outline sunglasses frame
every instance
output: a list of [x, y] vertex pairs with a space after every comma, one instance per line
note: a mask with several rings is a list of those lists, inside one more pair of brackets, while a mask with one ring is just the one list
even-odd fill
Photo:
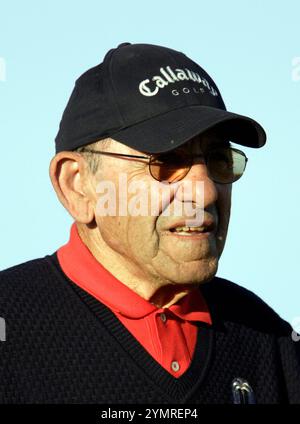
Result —
[[[194, 155], [182, 152], [180, 152], [190, 158], [189, 167], [184, 175], [178, 180], [176, 182], [181, 180], [187, 175], [191, 168], [194, 162], [194, 159], [198, 157], [203, 157], [206, 163], [209, 155], [215, 151], [222, 150], [230, 150], [235, 152], [239, 154], [244, 157], [245, 161], [245, 165], [242, 173], [239, 177], [234, 180], [230, 182], [222, 182], [218, 181], [212, 177], [211, 177], [214, 182], [220, 184], [230, 184], [240, 179], [244, 172], [248, 161], [248, 159], [244, 152], [238, 149], [229, 146], [223, 147], [217, 147], [212, 149], [206, 154]], [[153, 174], [151, 170], [151, 160], [157, 160], [157, 156], [169, 154], [171, 152], [152, 154], [149, 156], [133, 155], [113, 152], [99, 151], [91, 150], [93, 149], [84, 148], [80, 151], [89, 153], [100, 154], [110, 156], [114, 156], [124, 158], [131, 158], [144, 161], [144, 159], [148, 161], [149, 172], [152, 177], [156, 180], [162, 182], [162, 180], [157, 179]], [[176, 181], [168, 181], [170, 184]]]

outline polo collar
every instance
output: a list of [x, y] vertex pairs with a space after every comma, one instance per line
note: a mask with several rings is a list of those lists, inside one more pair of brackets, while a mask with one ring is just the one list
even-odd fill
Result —
[[[108, 307], [114, 312], [132, 319], [139, 319], [156, 312], [162, 312], [163, 308], [159, 308], [143, 298], [115, 277], [99, 262], [96, 259], [88, 248], [80, 238], [77, 227], [76, 222], [74, 222], [71, 227], [69, 241], [57, 250], [57, 255], [61, 268], [68, 278]], [[182, 298], [175, 304], [172, 305], [167, 309], [184, 320], [193, 321], [203, 321], [209, 324], [212, 323], [209, 311], [205, 301], [199, 289], [195, 288]]]

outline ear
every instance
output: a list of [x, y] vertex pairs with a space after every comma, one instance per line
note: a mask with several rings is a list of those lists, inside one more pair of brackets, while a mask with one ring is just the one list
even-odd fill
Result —
[[55, 155], [51, 161], [49, 169], [50, 178], [55, 191], [60, 201], [65, 208], [77, 222], [87, 224], [93, 221], [95, 217], [93, 203], [93, 198], [88, 186], [91, 181], [89, 181], [86, 163], [83, 157], [78, 152], [63, 151]]

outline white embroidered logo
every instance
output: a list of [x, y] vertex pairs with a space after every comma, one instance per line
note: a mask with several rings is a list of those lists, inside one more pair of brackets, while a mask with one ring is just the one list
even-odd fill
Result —
[[202, 77], [197, 73], [188, 69], [188, 68], [183, 69], [177, 68], [172, 70], [170, 66], [165, 67], [167, 68], [160, 67], [160, 75], [156, 75], [151, 78], [151, 81], [154, 83], [155, 87], [154, 89], [149, 87], [150, 79], [146, 79], [140, 82], [139, 86], [139, 90], [142, 95], [150, 97], [150, 96], [154, 96], [158, 93], [160, 89], [165, 87], [169, 85], [180, 81], [189, 80], [196, 82], [202, 85], [207, 88], [209, 93], [214, 96], [219, 96], [216, 88], [212, 87], [206, 79]]

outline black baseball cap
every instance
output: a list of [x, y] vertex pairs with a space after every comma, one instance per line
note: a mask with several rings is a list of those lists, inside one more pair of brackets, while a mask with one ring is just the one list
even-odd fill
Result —
[[168, 151], [183, 144], [193, 137], [214, 127], [232, 142], [255, 148], [262, 147], [266, 141], [265, 131], [259, 123], [248, 117], [227, 111], [219, 90], [214, 82], [204, 69], [182, 53], [166, 47], [148, 44], [140, 44], [122, 43], [116, 48], [109, 50], [102, 63], [90, 69], [78, 78], [62, 117], [59, 130], [55, 140], [57, 153], [64, 150], [72, 150], [99, 140], [110, 137], [137, 150], [150, 153], [160, 153]]

